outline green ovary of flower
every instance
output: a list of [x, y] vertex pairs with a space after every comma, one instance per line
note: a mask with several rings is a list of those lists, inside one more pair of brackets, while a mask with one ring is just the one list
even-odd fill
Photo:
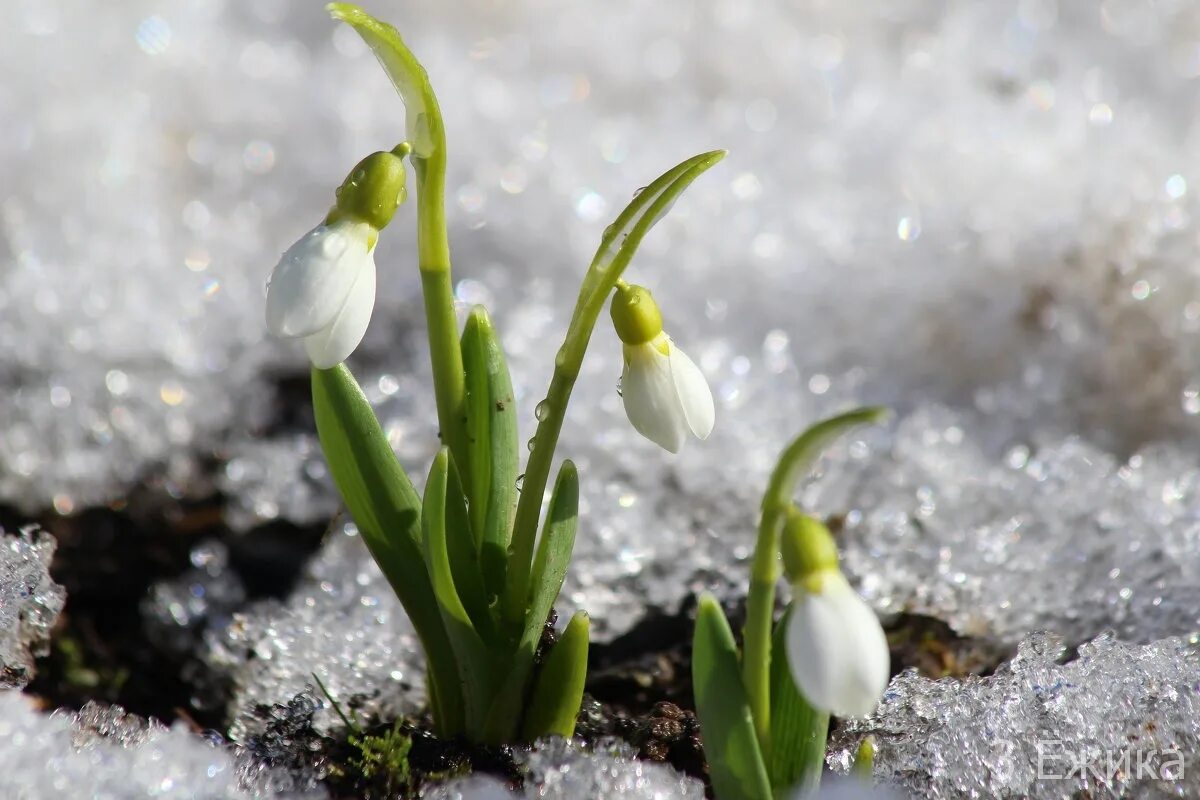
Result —
[[399, 152], [374, 152], [359, 162], [336, 191], [336, 204], [326, 221], [331, 222], [338, 218], [346, 217], [366, 222], [377, 231], [383, 228], [390, 222], [396, 211], [406, 198], [406, 172], [402, 156], [405, 149], [402, 145]]

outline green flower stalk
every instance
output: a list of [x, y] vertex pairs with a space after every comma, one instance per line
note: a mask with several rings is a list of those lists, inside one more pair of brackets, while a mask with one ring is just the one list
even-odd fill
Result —
[[[830, 712], [857, 716], [873, 709], [888, 679], [887, 643], [874, 613], [851, 590], [840, 570], [834, 540], [823, 524], [795, 509], [792, 499], [797, 484], [826, 446], [853, 427], [880, 421], [887, 412], [878, 408], [864, 408], [825, 420], [808, 429], [784, 450], [773, 472], [763, 499], [757, 542], [751, 564], [751, 577], [742, 647], [739, 651], [721, 606], [710, 596], [701, 597], [693, 643], [693, 681], [713, 786], [718, 800], [771, 800], [793, 790], [809, 791], [815, 788], [821, 775]], [[781, 554], [793, 587], [793, 601], [780, 621], [774, 619], [775, 591], [780, 577]]]
[[[287, 252], [272, 277], [267, 302], [268, 327], [278, 335], [303, 339], [313, 363], [312, 390], [317, 430], [333, 479], [367, 546], [411, 617], [427, 656], [429, 704], [439, 733], [496, 744], [573, 733], [586, 673], [590, 621], [582, 611], [571, 619], [561, 637], [538, 658], [542, 633], [568, 569], [577, 529], [579, 480], [571, 461], [559, 461], [548, 506], [542, 511], [567, 406], [598, 316], [614, 292], [622, 299], [631, 289], [620, 279], [644, 236], [693, 180], [724, 157], [721, 150], [685, 160], [646, 186], [607, 229], [584, 278], [545, 398], [537, 407], [537, 426], [520, 490], [518, 486], [519, 440], [512, 385], [497, 332], [483, 307], [473, 308], [461, 333], [455, 313], [445, 212], [446, 145], [443, 121], [428, 76], [394, 29], [346, 2], [327, 6], [334, 18], [351, 25], [371, 48], [398, 91], [406, 109], [405, 141], [390, 151], [373, 154], [352, 170], [325, 222]], [[344, 363], [367, 330], [375, 294], [374, 244], [405, 196], [405, 158], [415, 173], [418, 257], [442, 447], [434, 460], [420, 496], [400, 466], [365, 395]], [[692, 431], [712, 429], [712, 401], [705, 384], [707, 422], [694, 420], [697, 370], [692, 366], [691, 390], [684, 413]], [[677, 368], [668, 340], [663, 355]]]

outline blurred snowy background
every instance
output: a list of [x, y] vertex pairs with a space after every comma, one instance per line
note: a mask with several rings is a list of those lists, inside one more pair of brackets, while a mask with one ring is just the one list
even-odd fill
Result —
[[[697, 3], [379, 0], [367, 9], [398, 26], [430, 72], [447, 119], [450, 156], [448, 209], [459, 299], [491, 308], [507, 347], [527, 436], [580, 278], [604, 227], [638, 187], [689, 154], [724, 146], [731, 155], [695, 185], [645, 243], [628, 276], [653, 288], [673, 336], [707, 372], [719, 402], [715, 434], [672, 458], [631, 432], [616, 395], [620, 348], [603, 319], [575, 396], [560, 454], [579, 463], [585, 515], [564, 605], [587, 607], [603, 640], [627, 631], [649, 607], [672, 611], [695, 588], [743, 580], [759, 492], [784, 441], [821, 415], [857, 402], [890, 404], [898, 414], [890, 429], [861, 433], [833, 453], [802, 499], [840, 521], [848, 570], [880, 612], [917, 611], [1010, 647], [1032, 630], [1051, 627], [1076, 644], [1108, 630], [1141, 644], [1200, 628], [1200, 126], [1200, 5], [1190, 2], [856, 2], [707, 0]], [[223, 492], [228, 525], [245, 532], [271, 520], [320, 524], [338, 509], [307, 419], [302, 349], [264, 338], [263, 282], [283, 249], [321, 218], [346, 170], [369, 151], [392, 147], [403, 128], [403, 107], [353, 31], [331, 25], [319, 2], [10, 0], [0, 46], [0, 505], [65, 514], [116, 501], [147, 485], [176, 500]], [[334, 687], [350, 691], [394, 681], [393, 706], [408, 708], [421, 674], [403, 618], [354, 538], [337, 535], [287, 603], [249, 608], [237, 627], [209, 633], [202, 657], [250, 690], [230, 703], [286, 700], [317, 662], [332, 671], [362, 656]], [[380, 307], [352, 364], [418, 484], [436, 442], [415, 262], [412, 206], [404, 207], [379, 243]], [[164, 603], [158, 616], [188, 625], [190, 612]], [[1160, 657], [1196, 659], [1194, 650], [1161, 646]]]

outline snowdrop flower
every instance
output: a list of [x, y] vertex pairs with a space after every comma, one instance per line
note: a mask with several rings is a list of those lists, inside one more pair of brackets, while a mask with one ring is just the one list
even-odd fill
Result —
[[639, 433], [670, 452], [678, 452], [689, 433], [700, 439], [707, 438], [713, 427], [715, 414], [713, 397], [703, 374], [663, 330], [660, 312], [648, 289], [620, 281], [609, 306], [614, 326], [623, 344], [624, 366], [621, 378], [621, 390], [625, 411], [632, 425]]
[[269, 278], [266, 302], [266, 326], [276, 336], [301, 339], [313, 366], [325, 370], [345, 360], [360, 343], [370, 322], [376, 291], [376, 270], [373, 253], [380, 229], [387, 225], [405, 195], [405, 173], [402, 158], [409, 150], [403, 145], [391, 152], [376, 152], [359, 163], [337, 191], [337, 202], [323, 223], [307, 233], [285, 252]]
[[828, 530], [818, 521], [793, 510], [785, 527], [783, 542], [784, 561], [793, 584], [793, 598], [786, 628], [786, 653], [792, 676], [802, 694], [815, 707], [843, 717], [864, 717], [874, 711], [889, 682], [890, 658], [886, 637], [876, 615], [851, 587], [838, 567], [836, 547]]

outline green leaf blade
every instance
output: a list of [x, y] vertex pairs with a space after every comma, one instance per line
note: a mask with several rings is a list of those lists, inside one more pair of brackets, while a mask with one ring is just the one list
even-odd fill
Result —
[[445, 504], [445, 525], [446, 547], [456, 591], [476, 630], [485, 643], [490, 643], [496, 637], [496, 628], [481, 570], [480, 558], [468, 513], [467, 500], [453, 456], [447, 451], [447, 466]]
[[313, 404], [319, 438], [335, 483], [367, 547], [409, 614], [425, 649], [440, 708], [438, 726], [448, 734], [460, 731], [463, 723], [463, 709], [457, 686], [459, 681], [454, 653], [435, 601], [434, 592], [419, 541], [422, 507], [419, 497], [399, 463], [369, 403], [350, 371], [343, 364], [328, 370], [312, 369], [311, 377]]
[[638, 192], [632, 200], [605, 230], [581, 292], [581, 298], [593, 287], [604, 288], [602, 299], [632, 259], [645, 236], [670, 210], [676, 200], [698, 177], [725, 157], [728, 151], [716, 150], [699, 154], [687, 159], [664, 173]]
[[709, 766], [711, 781], [718, 800], [772, 800], [771, 786], [757, 739], [749, 706], [741, 681], [736, 644], [727, 620], [717, 601], [707, 593], [700, 599], [693, 642], [692, 666], [696, 708], [700, 719], [704, 750]]
[[537, 647], [543, 628], [564, 581], [576, 536], [579, 492], [577, 471], [573, 463], [567, 459], [561, 466], [549, 506], [545, 524], [534, 563], [529, 598], [526, 605], [516, 649], [511, 660], [509, 672], [489, 714], [489, 736], [492, 741], [502, 741], [520, 718], [526, 695], [526, 685], [532, 670]]
[[818, 787], [822, 773], [829, 725], [829, 713], [812, 708], [796, 687], [788, 664], [785, 639], [788, 616], [786, 613], [777, 625], [772, 641], [770, 688], [771, 707], [770, 726], [771, 733], [769, 763], [771, 783], [779, 793], [791, 790], [798, 791], [805, 796]]
[[354, 4], [341, 2], [327, 4], [326, 9], [334, 19], [349, 24], [369, 46], [401, 97], [406, 109], [406, 136], [413, 149], [414, 159], [428, 159], [444, 142], [443, 124], [438, 104], [426, 72], [394, 27], [373, 17]]
[[471, 479], [471, 523], [479, 543], [481, 565], [488, 594], [493, 597], [502, 594], [506, 577], [507, 553], [516, 506], [516, 484], [518, 465], [518, 437], [515, 404], [510, 376], [499, 340], [485, 310], [479, 305], [469, 315], [462, 337], [462, 347], [467, 386], [467, 424]]
[[456, 583], [451, 559], [449, 539], [467, 537], [469, 532], [448, 530], [448, 523], [466, 519], [465, 510], [457, 512], [453, 509], [458, 504], [453, 495], [452, 464], [448, 448], [443, 447], [434, 461], [427, 480], [421, 518], [426, 562], [438, 608], [454, 653], [457, 657], [463, 692], [465, 725], [468, 734], [476, 738], [482, 735], [484, 715], [493, 693], [495, 682], [488, 652], [463, 601]]
[[811, 426], [793, 440], [780, 456], [763, 499], [763, 507], [786, 508], [789, 504], [797, 482], [813, 465], [828, 446], [853, 428], [883, 421], [890, 413], [888, 409], [881, 407], [862, 407], [823, 420]]
[[555, 735], [569, 738], [573, 735], [582, 700], [587, 669], [590, 623], [587, 613], [580, 611], [574, 614], [563, 634], [550, 650], [534, 683], [530, 705], [522, 727], [522, 739], [530, 742], [544, 736]]
[[578, 472], [573, 462], [565, 460], [561, 466], [548, 509], [543, 532], [537, 551], [531, 576], [530, 594], [526, 619], [526, 634], [539, 632], [560, 592], [570, 561], [577, 530], [579, 493]]

